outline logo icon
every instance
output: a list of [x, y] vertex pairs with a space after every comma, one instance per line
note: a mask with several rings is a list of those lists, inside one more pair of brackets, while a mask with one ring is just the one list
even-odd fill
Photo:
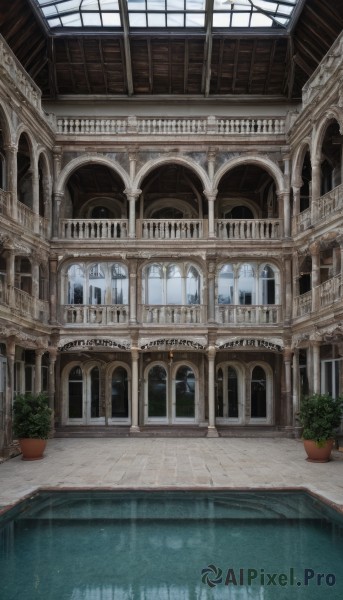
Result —
[[202, 582], [212, 588], [221, 583], [222, 583], [222, 570], [218, 567], [212, 564], [211, 564], [207, 567], [203, 569], [202, 570]]

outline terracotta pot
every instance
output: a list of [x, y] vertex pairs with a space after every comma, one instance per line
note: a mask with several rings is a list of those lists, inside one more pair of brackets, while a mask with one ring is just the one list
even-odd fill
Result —
[[324, 446], [320, 447], [317, 445], [315, 441], [311, 440], [303, 440], [305, 450], [308, 456], [307, 461], [312, 462], [329, 462], [331, 453], [333, 447], [334, 441], [333, 439], [328, 439]]
[[39, 460], [43, 458], [43, 454], [48, 440], [43, 439], [39, 439], [21, 438], [19, 442], [22, 453], [22, 460], [32, 461], [33, 460]]

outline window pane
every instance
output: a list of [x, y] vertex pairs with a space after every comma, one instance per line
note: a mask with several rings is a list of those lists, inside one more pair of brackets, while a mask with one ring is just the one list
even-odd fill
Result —
[[76, 367], [69, 373], [69, 418], [76, 418], [81, 419], [83, 416], [83, 391], [82, 372], [80, 367]]
[[194, 418], [195, 414], [195, 378], [193, 370], [187, 366], [183, 366], [178, 369], [175, 382], [176, 390], [176, 397], [175, 416], [178, 418]]
[[98, 418], [100, 415], [100, 378], [99, 367], [94, 367], [91, 372], [91, 418]]
[[182, 283], [181, 272], [178, 266], [174, 265], [170, 265], [167, 270], [167, 304], [182, 304]]
[[194, 267], [190, 267], [188, 271], [186, 285], [187, 288], [186, 291], [187, 304], [200, 304], [200, 277], [198, 271]]
[[84, 273], [81, 268], [77, 265], [72, 265], [68, 270], [68, 304], [83, 304]]
[[148, 278], [147, 295], [146, 302], [149, 304], [163, 304], [163, 284], [162, 275], [163, 275], [161, 267], [158, 265], [151, 265], [148, 270]]
[[234, 274], [231, 265], [225, 265], [219, 270], [218, 285], [218, 304], [233, 304], [233, 294]]
[[266, 380], [265, 373], [262, 367], [255, 367], [252, 374], [251, 387], [251, 418], [266, 418]]
[[112, 267], [112, 304], [128, 304], [128, 276], [126, 271], [124, 267], [118, 264], [114, 264]]
[[217, 393], [216, 412], [216, 416], [218, 417], [222, 417], [224, 416], [223, 407], [223, 372], [221, 368], [218, 370], [217, 379]]
[[166, 19], [165, 14], [151, 13], [147, 13], [148, 21], [148, 26], [151, 27], [165, 27], [166, 25]]
[[148, 376], [148, 417], [167, 417], [167, 412], [166, 402], [167, 394], [167, 376], [164, 367], [160, 365], [156, 365], [150, 369]]
[[228, 371], [228, 418], [238, 418], [238, 385], [237, 374], [235, 369], [229, 366]]
[[239, 270], [238, 281], [239, 304], [244, 305], [250, 305], [255, 303], [254, 284], [254, 273], [252, 267], [248, 264], [243, 264]]

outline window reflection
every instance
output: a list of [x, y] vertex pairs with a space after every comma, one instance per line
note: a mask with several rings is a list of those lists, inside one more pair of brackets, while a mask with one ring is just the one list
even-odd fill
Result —
[[149, 370], [148, 379], [148, 417], [157, 417], [162, 418], [167, 416], [167, 407], [166, 403], [167, 395], [167, 374], [165, 368], [161, 365], [155, 365]]

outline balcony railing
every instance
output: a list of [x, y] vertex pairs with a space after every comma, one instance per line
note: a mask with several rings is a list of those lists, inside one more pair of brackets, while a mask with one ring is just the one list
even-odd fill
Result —
[[3, 215], [9, 216], [10, 206], [10, 192], [0, 189], [0, 214]]
[[129, 318], [129, 309], [128, 305], [67, 305], [62, 308], [62, 320], [64, 324], [68, 324], [107, 325], [127, 323]]
[[198, 324], [206, 322], [205, 315], [206, 306], [202, 305], [171, 305], [167, 306], [161, 305], [144, 305], [142, 308], [143, 315], [141, 320], [145, 323], [154, 324]]
[[18, 221], [24, 228], [29, 230], [33, 232], [34, 231], [35, 213], [29, 208], [25, 205], [19, 201], [18, 201], [17, 205], [17, 209]]
[[216, 222], [216, 226], [217, 238], [222, 239], [251, 240], [265, 240], [280, 239], [282, 235], [282, 220], [278, 219], [248, 219], [242, 220], [218, 219]]
[[311, 313], [312, 305], [312, 290], [294, 298], [293, 305], [294, 317], [300, 317]]
[[19, 311], [19, 313], [34, 320], [38, 320], [42, 323], [48, 323], [49, 317], [49, 302], [38, 299], [17, 288], [14, 288], [14, 294], [15, 310]]
[[120, 239], [127, 238], [128, 232], [128, 221], [125, 219], [119, 219], [115, 220], [109, 219], [64, 219], [60, 221], [60, 232], [61, 238], [66, 239]]
[[126, 136], [130, 135], [149, 136], [155, 135], [172, 136], [189, 136], [212, 135], [235, 136], [239, 135], [258, 136], [272, 136], [285, 134], [285, 118], [279, 118], [266, 119], [260, 118], [239, 118], [225, 119], [214, 116], [202, 117], [190, 119], [185, 117], [177, 118], [138, 118], [134, 116], [116, 118], [75, 118], [67, 117], [57, 119], [57, 133], [61, 135], [74, 135], [99, 136], [107, 135]]
[[148, 220], [139, 220], [137, 224], [137, 237], [144, 239], [166, 239], [170, 240], [175, 239], [198, 239], [203, 237], [204, 231], [203, 221], [199, 219], [171, 219], [167, 220], [159, 219], [152, 219]]
[[250, 305], [246, 306], [238, 305], [216, 305], [216, 322], [219, 324], [276, 324], [281, 322], [282, 316], [282, 308], [278, 305]]
[[340, 275], [327, 280], [319, 286], [320, 307], [325, 307], [341, 299], [342, 295], [342, 284], [341, 286], [342, 279]]
[[337, 211], [342, 209], [343, 205], [343, 184], [339, 185], [321, 197], [319, 201], [319, 213], [318, 218], [320, 220]]

